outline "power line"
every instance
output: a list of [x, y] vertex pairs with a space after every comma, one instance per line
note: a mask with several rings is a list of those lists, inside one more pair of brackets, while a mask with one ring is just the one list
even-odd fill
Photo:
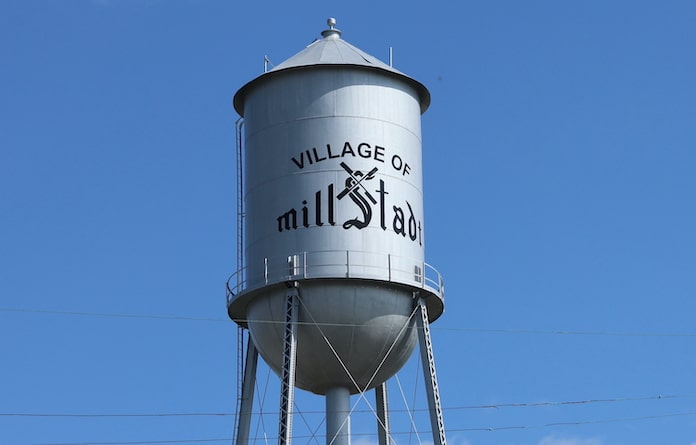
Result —
[[[683, 398], [694, 398], [696, 394], [677, 394], [673, 395], [663, 395], [636, 397], [589, 399], [565, 401], [556, 401], [523, 403], [504, 403], [484, 405], [471, 405], [447, 407], [442, 409], [446, 411], [481, 409], [520, 408], [527, 408], [594, 404], [603, 403], [635, 402], [640, 401], [654, 401]], [[88, 413], [0, 413], [0, 417], [36, 417], [59, 418], [107, 418], [130, 417], [224, 417], [233, 416], [233, 413], [198, 412], [195, 413]], [[272, 410], [263, 413], [259, 412], [252, 413], [253, 415], [270, 414], [278, 414]], [[304, 411], [305, 414], [323, 414], [325, 411]], [[413, 412], [428, 411], [427, 408], [409, 410]], [[354, 413], [373, 412], [369, 410], [355, 410]], [[391, 409], [393, 413], [404, 412], [407, 410]]]
[[[546, 428], [560, 426], [578, 426], [596, 424], [612, 423], [633, 422], [679, 417], [696, 416], [696, 411], [688, 412], [674, 413], [622, 418], [602, 419], [556, 422], [534, 425], [514, 425], [494, 427], [454, 428], [448, 428], [447, 433], [468, 432], [492, 432], [510, 430], [533, 429]], [[166, 440], [132, 441], [65, 442], [55, 443], [38, 443], [33, 445], [138, 445], [161, 444], [187, 443], [202, 442], [227, 442], [231, 440], [230, 438], [221, 438], [219, 439], [182, 439]], [[293, 438], [300, 439], [307, 439], [317, 437], [326, 437], [322, 435], [294, 435]], [[412, 431], [405, 432], [392, 432], [392, 436], [400, 436], [412, 434]], [[353, 436], [374, 436], [374, 433], [354, 433]], [[278, 440], [274, 437], [265, 437], [266, 440], [271, 441]]]
[[148, 417], [222, 417], [233, 416], [233, 413], [102, 413], [98, 414], [76, 413], [0, 413], [0, 417], [30, 417], [61, 418], [131, 418], [135, 417], [139, 418]]
[[556, 422], [534, 425], [508, 426], [481, 428], [458, 428], [452, 429], [448, 428], [448, 432], [462, 432], [485, 431], [496, 431], [516, 429], [530, 429], [545, 428], [559, 426], [578, 426], [596, 424], [630, 422], [652, 420], [667, 418], [692, 416], [696, 416], [696, 411], [691, 412], [675, 413], [621, 418], [587, 420], [575, 421]]
[[223, 438], [219, 439], [190, 439], [168, 440], [135, 441], [119, 442], [110, 441], [106, 442], [102, 441], [96, 442], [92, 441], [86, 442], [73, 442], [51, 443], [38, 443], [34, 445], [139, 445], [162, 444], [187, 443], [199, 443], [204, 442], [208, 443], [215, 442], [230, 442], [231, 438]]
[[[624, 332], [602, 331], [562, 330], [518, 329], [467, 328], [463, 327], [447, 327], [439, 326], [430, 328], [434, 331], [445, 331], [475, 333], [509, 334], [551, 335], [574, 336], [606, 336], [629, 337], [681, 337], [692, 338], [696, 337], [696, 333], [682, 332]], [[58, 315], [104, 317], [169, 320], [197, 321], [223, 323], [230, 323], [229, 319], [223, 318], [153, 315], [118, 313], [108, 313], [77, 311], [73, 311], [0, 307], [0, 312], [16, 312]], [[363, 325], [348, 323], [316, 323], [321, 326], [336, 326], [355, 327]], [[255, 323], [284, 324], [284, 321], [266, 320], [254, 320]], [[298, 322], [298, 324], [315, 325], [310, 322]], [[246, 322], [249, 320], [239, 319], [236, 322]]]
[[495, 409], [513, 407], [546, 407], [557, 406], [580, 405], [602, 403], [609, 403], [659, 400], [696, 397], [696, 394], [683, 394], [681, 395], [663, 395], [640, 397], [611, 398], [601, 399], [591, 399], [568, 401], [553, 401], [543, 402], [521, 403], [506, 403], [486, 405], [475, 405], [455, 407], [448, 408], [448, 410], [487, 409]]
[[84, 316], [97, 317], [128, 318], [149, 319], [172, 320], [200, 321], [211, 322], [225, 322], [229, 323], [230, 319], [178, 316], [152, 315], [117, 313], [105, 313], [93, 312], [73, 311], [55, 310], [0, 307], [0, 312], [13, 312], [32, 313], [58, 315]]
[[624, 332], [602, 331], [587, 331], [565, 330], [548, 330], [526, 329], [499, 329], [477, 328], [455, 328], [439, 327], [438, 330], [454, 331], [478, 333], [522, 334], [558, 335], [591, 336], [608, 336], [631, 337], [696, 337], [696, 333], [671, 333], [649, 332]]

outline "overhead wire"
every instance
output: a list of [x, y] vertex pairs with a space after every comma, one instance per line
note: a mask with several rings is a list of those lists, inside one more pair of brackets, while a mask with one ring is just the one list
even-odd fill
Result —
[[81, 316], [97, 317], [120, 318], [152, 319], [169, 320], [201, 321], [210, 322], [229, 322], [229, 319], [204, 317], [174, 316], [158, 315], [133, 314], [127, 313], [104, 313], [98, 312], [76, 311], [41, 309], [16, 308], [10, 307], [0, 307], [0, 312], [16, 312], [42, 314], [60, 315]]
[[[689, 338], [696, 337], [696, 333], [682, 332], [627, 332], [525, 329], [504, 329], [449, 327], [439, 327], [431, 329], [441, 331], [497, 334], [522, 334], [545, 335], [580, 336], [661, 337], [678, 337]], [[628, 402], [696, 397], [693, 393], [640, 397], [611, 398], [562, 401], [505, 403], [482, 405], [468, 405], [443, 408], [444, 411], [479, 409], [524, 408], [605, 403]], [[222, 318], [152, 315], [125, 313], [112, 313], [0, 307], [0, 312], [14, 312], [57, 315], [122, 318], [229, 323], [229, 319]], [[694, 416], [696, 412], [684, 412], [634, 417], [547, 423], [535, 425], [465, 428], [448, 428], [448, 432], [492, 431], [606, 423], [629, 422], [675, 417]], [[16, 413], [0, 413], [0, 417], [60, 417], [64, 418], [133, 417], [214, 417], [234, 416], [232, 413], [199, 412], [194, 413]], [[119, 445], [193, 443], [229, 441], [229, 437], [221, 439], [187, 439], [120, 442], [73, 442], [42, 444], [37, 445]], [[318, 323], [313, 320], [312, 325], [337, 325], [329, 323]], [[395, 435], [413, 434], [409, 432], [391, 432]], [[254, 321], [258, 323], [284, 323], [273, 321]], [[316, 440], [318, 431], [314, 431], [310, 439]], [[361, 326], [358, 324], [339, 324], [343, 326]], [[427, 409], [414, 409], [410, 411], [427, 411]], [[264, 432], [264, 439], [267, 443], [269, 439]], [[247, 320], [234, 320], [242, 323]], [[391, 410], [396, 413], [401, 410]]]
[[[258, 414], [259, 421], [258, 421], [256, 426], [254, 442], [259, 439], [259, 433], [261, 429], [263, 436], [265, 445], [268, 445], [268, 438], [266, 432], [266, 428], [264, 419], [265, 417], [263, 410], [268, 392], [270, 380], [271, 371], [269, 367], [266, 371], [266, 378], [264, 388], [261, 394], [260, 403], [260, 407], [261, 411]], [[257, 393], [258, 391], [258, 381], [257, 384]]]
[[[408, 401], [406, 400], [406, 396], [398, 374], [394, 376], [396, 381], [400, 396], [402, 401], [407, 408], [399, 411], [403, 412], [406, 411], [409, 422], [409, 432], [408, 445], [410, 445], [412, 440], [413, 434], [415, 434], [418, 442], [423, 443], [420, 439], [413, 414], [419, 410], [408, 408]], [[397, 411], [391, 410], [389, 412], [395, 412]], [[415, 400], [415, 393], [414, 398]]]
[[[661, 395], [634, 397], [590, 399], [559, 401], [533, 402], [518, 402], [478, 405], [470, 405], [443, 407], [443, 411], [483, 409], [518, 408], [527, 408], [561, 406], [568, 405], [586, 405], [590, 404], [647, 401], [654, 401], [684, 398], [695, 398], [696, 394], [670, 394], [668, 395]], [[225, 417], [233, 416], [233, 413], [217, 412], [171, 413], [16, 413], [0, 412], [0, 417], [28, 417], [83, 418], [136, 417]], [[391, 413], [412, 412], [421, 412], [428, 411], [427, 407], [415, 409], [390, 409]], [[278, 415], [277, 411], [259, 411], [251, 414], [260, 416], [267, 415]], [[323, 414], [324, 411], [305, 410], [304, 414]], [[372, 409], [354, 410], [355, 413], [373, 413]], [[268, 382], [267, 380], [263, 394], [267, 391]], [[402, 397], [406, 397], [401, 387]]]
[[575, 421], [555, 422], [533, 425], [509, 426], [481, 428], [448, 428], [448, 432], [461, 432], [484, 431], [494, 431], [516, 429], [534, 429], [561, 426], [576, 426], [596, 424], [613, 423], [630, 422], [661, 419], [666, 418], [696, 416], [696, 411], [689, 412], [673, 413], [652, 415], [620, 418], [587, 420]]
[[[679, 417], [696, 416], [696, 411], [684, 412], [652, 415], [631, 417], [603, 419], [586, 420], [559, 422], [554, 422], [532, 425], [513, 425], [494, 427], [456, 428], [448, 428], [448, 433], [469, 432], [492, 432], [510, 430], [533, 429], [546, 428], [560, 426], [578, 426], [596, 424], [612, 423], [633, 422]], [[229, 442], [230, 438], [209, 438], [207, 439], [184, 439], [162, 440], [124, 441], [96, 441], [36, 443], [31, 445], [138, 445], [207, 442]], [[305, 439], [315, 437], [315, 435], [294, 435], [293, 438], [300, 439]], [[374, 433], [353, 433], [352, 435], [356, 437], [365, 436], [374, 436]], [[391, 433], [395, 436], [401, 436], [411, 434], [410, 432], [404, 431]], [[271, 440], [277, 440], [277, 437], [270, 437]]]
[[86, 442], [84, 441], [76, 442], [44, 443], [36, 443], [32, 445], [144, 445], [186, 443], [199, 443], [206, 442], [204, 443], [221, 442], [229, 442], [230, 438], [222, 438], [220, 439], [186, 439], [164, 440], [129, 441], [97, 441], [99, 442], [91, 441]]

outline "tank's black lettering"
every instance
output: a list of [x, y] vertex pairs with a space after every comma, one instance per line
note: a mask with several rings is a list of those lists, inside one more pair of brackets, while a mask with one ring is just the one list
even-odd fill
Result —
[[330, 225], [333, 226], [335, 225], [334, 204], [334, 186], [335, 185], [331, 184], [328, 187], [328, 220]]
[[315, 224], [318, 226], [323, 226], [323, 224], [321, 212], [321, 190], [320, 190], [315, 193]]
[[385, 211], [385, 196], [389, 193], [384, 189], [385, 184], [383, 180], [380, 179], [380, 187], [375, 191], [379, 194], [380, 214], [380, 227], [384, 230], [386, 230]]
[[333, 154], [331, 150], [331, 146], [330, 144], [326, 144], [327, 150], [327, 154], [329, 159], [332, 159], [337, 158], [342, 156], [339, 154]]
[[393, 229], [395, 233], [400, 234], [405, 237], [406, 236], [405, 227], [405, 223], [403, 210], [399, 207], [393, 206], [394, 215], [393, 224]]
[[[384, 231], [388, 230], [388, 218], [393, 219], [391, 228], [395, 234], [423, 245], [422, 224], [409, 201], [405, 200], [400, 203], [389, 202], [387, 184], [384, 179], [379, 178], [379, 184], [377, 188], [368, 187], [368, 183], [375, 179], [378, 172], [377, 166], [365, 173], [361, 170], [353, 169], [343, 161], [339, 163], [347, 175], [339, 194], [335, 194], [335, 185], [331, 183], [324, 189], [317, 190], [314, 194], [314, 201], [302, 200], [300, 208], [294, 207], [277, 217], [277, 231], [282, 232], [298, 229], [298, 212], [300, 228], [321, 227], [327, 224], [331, 226], [336, 226], [336, 206], [339, 201], [352, 203], [355, 214], [349, 218], [344, 220], [340, 227], [346, 230], [361, 230], [371, 225], [373, 220], [373, 213], [378, 212], [379, 227]], [[301, 155], [299, 164], [303, 164], [305, 160], [312, 160], [307, 150], [307, 158]], [[401, 158], [392, 161], [397, 165]], [[364, 145], [361, 152], [366, 154]], [[404, 163], [399, 166], [403, 169], [406, 164]], [[350, 200], [343, 200], [346, 196]], [[389, 206], [391, 210], [388, 215]]]
[[354, 157], [356, 155], [355, 154], [349, 142], [345, 142], [342, 153], [341, 154], [342, 157], [346, 156], [346, 154], [350, 153], [350, 155]]
[[374, 159], [379, 162], [384, 162], [384, 152], [385, 148], [377, 145], [375, 145], [374, 150]]
[[308, 201], [304, 200], [302, 202], [303, 205], [302, 210], [302, 223], [304, 227], [309, 227], [308, 214], [308, 209], [306, 205]]
[[[378, 162], [385, 163], [385, 158], [387, 150], [384, 146], [373, 144], [363, 140], [359, 142], [354, 142], [346, 141], [342, 143], [342, 149], [338, 150], [339, 144], [333, 147], [330, 143], [325, 144], [300, 151], [299, 157], [290, 157], [291, 162], [300, 169], [304, 169], [305, 166], [322, 162], [328, 160], [347, 157], [359, 157], [363, 159], [373, 159]], [[391, 164], [393, 168], [404, 176], [410, 174], [411, 167], [397, 152], [391, 156]]]
[[299, 161], [294, 157], [291, 158], [292, 162], [294, 162], [296, 166], [297, 165], [299, 169], [303, 169], [304, 165], [304, 152], [301, 152], [300, 155], [300, 159]]
[[370, 144], [363, 142], [357, 146], [359, 156], [367, 159], [371, 158], [372, 152]]
[[316, 147], [312, 149], [312, 151], [314, 155], [314, 162], [318, 163], [319, 162], [327, 159], [326, 157], [322, 157], [320, 158], [317, 152], [317, 151]]
[[283, 232], [283, 226], [285, 230], [297, 229], [297, 211], [293, 208], [287, 212], [277, 218], [278, 224], [278, 232]]
[[414, 242], [417, 238], [417, 226], [414, 214], [411, 206], [409, 202], [407, 200], [406, 202], [407, 207], [408, 205], [409, 213], [408, 225], [409, 233], [409, 238]]

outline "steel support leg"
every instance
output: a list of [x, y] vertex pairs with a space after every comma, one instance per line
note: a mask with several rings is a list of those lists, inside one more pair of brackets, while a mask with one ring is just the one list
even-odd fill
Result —
[[419, 310], [419, 315], [417, 319], [418, 336], [420, 345], [421, 359], [424, 372], [425, 384], [431, 420], [431, 426], [434, 445], [446, 445], [446, 439], [440, 398], [437, 380], [431, 340], [429, 323], [426, 305], [422, 298], [418, 298], [417, 303]]
[[248, 443], [250, 426], [252, 414], [255, 384], [256, 384], [256, 374], [258, 359], [258, 351], [249, 335], [244, 371], [243, 384], [241, 394], [241, 400], [237, 428], [236, 445], [247, 445]]
[[283, 351], [283, 363], [281, 388], [280, 407], [279, 432], [278, 437], [279, 445], [291, 445], [292, 437], [292, 422], [295, 382], [296, 360], [297, 336], [296, 332], [297, 328], [298, 296], [296, 287], [288, 290], [285, 301], [286, 322], [285, 325]]
[[350, 445], [350, 392], [347, 388], [341, 387], [334, 387], [328, 389], [325, 396], [326, 402], [326, 429], [327, 433], [326, 442], [327, 445]]
[[378, 429], [378, 433], [379, 445], [391, 445], [390, 436], [391, 438], [388, 408], [387, 385], [385, 381], [383, 383], [375, 388], [376, 402], [378, 421], [377, 427]]

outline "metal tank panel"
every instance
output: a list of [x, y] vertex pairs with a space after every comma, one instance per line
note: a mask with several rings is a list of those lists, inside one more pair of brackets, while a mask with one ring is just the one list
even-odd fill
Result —
[[255, 344], [265, 361], [278, 373], [281, 366], [282, 323], [268, 323], [283, 320], [283, 300], [287, 291], [286, 282], [300, 282], [299, 321], [309, 323], [298, 326], [297, 386], [323, 395], [328, 388], [339, 386], [358, 391], [324, 341], [328, 337], [362, 389], [370, 389], [393, 375], [407, 360], [416, 344], [413, 324], [414, 292], [424, 297], [431, 321], [439, 317], [444, 310], [442, 277], [424, 262], [424, 237], [420, 116], [431, 100], [425, 86], [339, 39], [340, 33], [333, 28], [323, 32], [324, 38], [269, 72], [243, 86], [235, 95], [234, 106], [244, 118], [244, 267], [232, 281], [227, 310], [231, 318], [248, 327]]
[[[369, 281], [347, 283], [342, 280], [309, 281], [302, 285], [297, 334], [298, 338], [295, 386], [319, 394], [325, 394], [327, 389], [334, 387], [348, 388], [352, 394], [371, 389], [385, 381], [402, 367], [410, 357], [416, 344], [415, 320], [410, 316], [413, 311], [413, 303], [407, 290], [377, 284]], [[265, 320], [283, 320], [284, 314], [285, 285], [265, 292], [250, 303], [248, 311], [249, 327], [253, 341], [268, 364], [279, 375], [282, 368], [283, 323], [269, 324]], [[331, 339], [331, 350], [323, 337]]]
[[[250, 280], [263, 274], [259, 269], [266, 257], [283, 257], [295, 252], [314, 252], [340, 250], [385, 252], [423, 262], [422, 205], [420, 158], [420, 121], [411, 116], [418, 115], [418, 103], [396, 82], [346, 68], [323, 68], [309, 73], [293, 73], [271, 81], [251, 94], [247, 103], [245, 207], [247, 218], [245, 252]], [[395, 233], [395, 211], [398, 215], [396, 230], [403, 229], [401, 234]], [[344, 269], [336, 269], [337, 276], [345, 276]]]

